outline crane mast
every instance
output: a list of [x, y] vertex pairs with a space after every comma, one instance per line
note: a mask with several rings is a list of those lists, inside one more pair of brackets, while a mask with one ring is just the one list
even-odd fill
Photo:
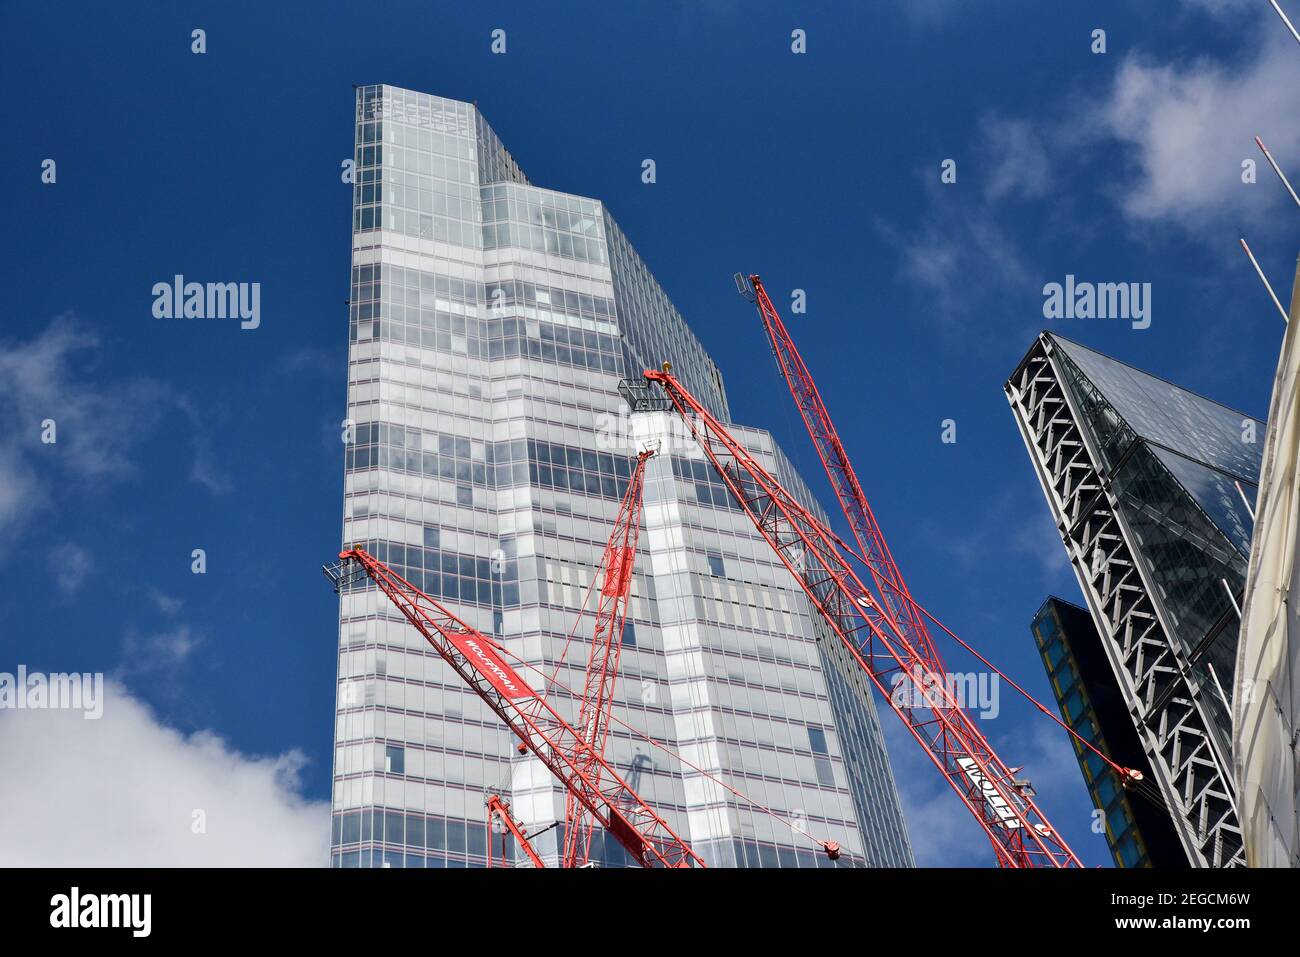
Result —
[[[432, 648], [509, 728], [518, 739], [520, 753], [532, 752], [597, 822], [621, 844], [635, 862], [645, 867], [704, 867], [703, 861], [568, 722], [506, 662], [499, 645], [410, 583], [362, 547], [353, 545], [340, 552], [338, 563], [325, 569], [337, 591], [358, 583], [366, 576], [375, 583], [408, 621], [423, 635]], [[597, 778], [580, 764], [579, 757], [587, 768], [599, 769]]]
[[[703, 405], [673, 375], [667, 363], [662, 371], [645, 371], [643, 383], [626, 382], [622, 388], [635, 411], [676, 411], [756, 528], [798, 582], [820, 616], [863, 669], [991, 840], [1000, 867], [1078, 867], [1081, 863], [1024, 790], [1017, 787], [1013, 772], [1000, 758], [953, 696], [943, 675], [874, 597], [844, 556], [838, 538], [781, 486]], [[922, 705], [899, 705], [892, 685], [899, 680], [911, 683]]]
[[[639, 453], [603, 555], [593, 639], [586, 668], [577, 726], [587, 747], [574, 755], [576, 765], [599, 786], [602, 769], [595, 757], [604, 758], [619, 666], [643, 504], [644, 475], [647, 461], [656, 451], [647, 449]], [[572, 791], [566, 794], [565, 828], [562, 867], [579, 867], [589, 863], [594, 820]]]

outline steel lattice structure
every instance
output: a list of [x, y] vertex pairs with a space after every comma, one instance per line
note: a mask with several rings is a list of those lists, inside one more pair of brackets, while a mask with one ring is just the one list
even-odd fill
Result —
[[[752, 295], [747, 295], [757, 306], [776, 360], [815, 447], [858, 546], [858, 554], [864, 558], [884, 613], [897, 633], [904, 635], [937, 673], [943, 674], [945, 669], [922, 615], [903, 578], [814, 381], [758, 275], [750, 275], [749, 280]], [[744, 295], [743, 278], [737, 274], [737, 284]]]
[[[602, 559], [593, 638], [586, 669], [577, 725], [587, 748], [574, 756], [579, 767], [598, 787], [601, 781], [602, 763], [608, 737], [642, 513], [644, 476], [647, 461], [656, 453], [654, 449], [639, 452]], [[575, 792], [567, 791], [566, 799], [564, 844], [561, 867], [580, 867], [588, 864], [595, 818], [588, 813]]]
[[1217, 744], [1200, 700], [1202, 693], [1185, 654], [1162, 615], [1149, 574], [1129, 544], [1134, 540], [1100, 455], [1086, 429], [1080, 427], [1081, 416], [1050, 338], [1043, 334], [1006, 385], [1007, 396], [1076, 575], [1088, 601], [1106, 653], [1151, 764], [1155, 780], [1191, 863], [1200, 866], [1243, 866], [1245, 862], [1229, 766]]
[[[505, 661], [498, 643], [469, 625], [361, 547], [353, 546], [341, 551], [338, 564], [325, 569], [338, 590], [369, 577], [442, 658], [518, 738], [520, 753], [531, 752], [602, 827], [621, 844], [635, 862], [645, 867], [704, 867], [704, 862], [569, 723]], [[595, 777], [583, 767], [600, 769]]]
[[[663, 371], [646, 371], [643, 379], [658, 386], [661, 394], [642, 383], [626, 382], [622, 390], [636, 411], [662, 411], [667, 406], [678, 413], [744, 511], [811, 600], [812, 605], [854, 657], [991, 840], [1000, 867], [1078, 867], [1080, 862], [1024, 790], [1017, 787], [1012, 769], [1003, 762], [952, 695], [946, 683], [905, 632], [895, 629], [893, 620], [850, 566], [835, 535], [783, 488], [673, 375], [667, 365]], [[913, 686], [921, 706], [901, 706], [892, 685], [899, 675]]]

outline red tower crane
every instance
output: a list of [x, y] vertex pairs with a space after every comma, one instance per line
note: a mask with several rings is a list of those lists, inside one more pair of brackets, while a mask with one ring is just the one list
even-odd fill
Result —
[[[676, 410], [755, 527], [798, 581], [817, 611], [895, 711], [990, 839], [1000, 867], [1080, 866], [1080, 861], [1033, 802], [1028, 790], [1018, 787], [1012, 769], [1004, 763], [955, 699], [941, 671], [936, 671], [933, 658], [917, 647], [915, 635], [895, 626], [894, 613], [887, 611], [857, 575], [843, 553], [840, 540], [780, 485], [703, 405], [672, 374], [668, 363], [662, 371], [645, 371], [644, 379], [661, 387], [663, 399], [645, 384], [625, 383], [623, 390], [634, 410]], [[892, 686], [897, 679], [911, 683], [917, 704], [900, 704]]]
[[[639, 454], [633, 469], [602, 559], [602, 575], [598, 595], [593, 639], [586, 668], [577, 726], [587, 748], [574, 755], [576, 765], [599, 787], [602, 769], [596, 758], [604, 759], [629, 600], [643, 504], [644, 475], [647, 462], [657, 451], [647, 448]], [[565, 833], [561, 867], [579, 867], [588, 864], [595, 818], [588, 813], [574, 791], [566, 794]]]
[[704, 862], [569, 723], [504, 660], [502, 647], [410, 583], [362, 547], [353, 545], [340, 552], [338, 563], [325, 569], [338, 591], [369, 576], [432, 647], [518, 738], [520, 753], [532, 752], [589, 814], [616, 839], [636, 863], [646, 867], [704, 867]]

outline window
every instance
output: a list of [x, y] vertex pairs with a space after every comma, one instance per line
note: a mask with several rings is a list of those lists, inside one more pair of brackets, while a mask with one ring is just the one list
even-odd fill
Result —
[[818, 754], [827, 755], [828, 751], [825, 734], [824, 730], [809, 726], [807, 730], [810, 744], [810, 748], [813, 752]]
[[385, 771], [389, 773], [398, 774], [404, 774], [404, 748], [397, 746], [389, 745], [385, 747]]
[[707, 557], [710, 570], [710, 574], [716, 577], [725, 577], [726, 575], [724, 563], [721, 554], [715, 553], [708, 553]]
[[424, 547], [435, 549], [439, 548], [439, 529], [434, 527], [425, 526], [423, 530], [424, 542]]
[[636, 647], [636, 636], [634, 624], [631, 621], [625, 622], [622, 641], [623, 647]]
[[473, 487], [466, 485], [458, 485], [456, 491], [457, 504], [462, 505], [473, 505]]
[[810, 726], [807, 728], [810, 746], [813, 753], [815, 770], [819, 784], [826, 787], [835, 787], [835, 782], [832, 765], [829, 756], [825, 734], [823, 729]]

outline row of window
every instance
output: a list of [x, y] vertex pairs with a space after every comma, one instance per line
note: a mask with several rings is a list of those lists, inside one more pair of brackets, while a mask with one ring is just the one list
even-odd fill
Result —
[[463, 102], [383, 85], [376, 85], [359, 88], [357, 104], [357, 121], [392, 121], [445, 133], [467, 135], [475, 133], [470, 105]]

